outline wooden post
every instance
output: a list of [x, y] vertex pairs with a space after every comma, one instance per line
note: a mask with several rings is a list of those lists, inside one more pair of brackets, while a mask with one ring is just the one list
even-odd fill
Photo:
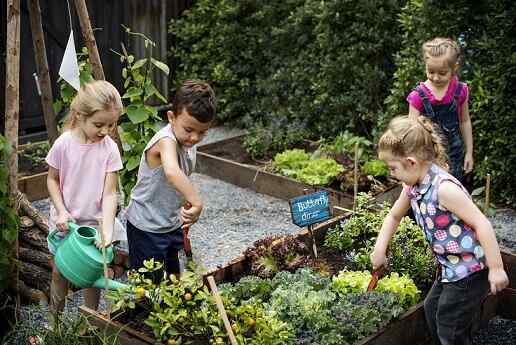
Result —
[[356, 202], [358, 191], [358, 143], [355, 143], [354, 152], [354, 181], [353, 208], [353, 212], [357, 211], [356, 210]]
[[86, 45], [88, 49], [90, 61], [92, 65], [93, 72], [95, 79], [100, 80], [105, 80], [105, 77], [97, 46], [96, 42], [91, 25], [87, 7], [85, 0], [75, 0], [75, 4], [76, 10], [78, 15], [83, 36], [85, 40]]
[[490, 189], [491, 179], [491, 175], [488, 173], [486, 177], [485, 195], [484, 212], [485, 213], [487, 214], [490, 204]]
[[[7, 0], [7, 7], [6, 56], [6, 78], [5, 97], [6, 101], [5, 118], [5, 136], [7, 141], [11, 147], [11, 152], [8, 160], [9, 186], [9, 192], [12, 204], [17, 210], [16, 197], [18, 190], [17, 173], [18, 175], [18, 138], [19, 116], [19, 89], [20, 67], [20, 0]], [[17, 236], [13, 250], [17, 260], [19, 256], [19, 245]], [[16, 302], [16, 310], [19, 310], [20, 300], [19, 289], [17, 289]], [[15, 280], [19, 282], [19, 268], [16, 266]]]
[[[97, 46], [91, 25], [85, 0], [75, 0], [75, 6], [78, 15], [83, 36], [88, 49], [89, 57], [92, 67], [95, 80], [105, 80], [105, 77]], [[123, 156], [123, 146], [116, 127], [110, 136], [116, 143], [121, 156]]]
[[38, 0], [29, 0], [29, 9], [30, 23], [33, 41], [37, 72], [41, 93], [40, 95], [41, 99], [43, 113], [50, 145], [52, 145], [55, 140], [58, 136], [55, 114], [52, 106], [53, 98], [45, 45], [44, 35], [42, 25], [40, 4]]

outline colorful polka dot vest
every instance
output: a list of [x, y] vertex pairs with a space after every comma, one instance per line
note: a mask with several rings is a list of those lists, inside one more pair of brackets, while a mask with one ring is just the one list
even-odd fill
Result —
[[442, 267], [441, 282], [452, 282], [460, 280], [475, 272], [485, 268], [485, 258], [483, 249], [477, 239], [476, 234], [470, 226], [462, 221], [457, 216], [440, 205], [438, 198], [438, 188], [443, 181], [450, 181], [456, 184], [469, 196], [469, 194], [460, 183], [453, 176], [434, 164], [433, 164], [421, 183], [408, 188], [408, 196], [417, 222], [423, 230], [426, 238], [431, 248]]

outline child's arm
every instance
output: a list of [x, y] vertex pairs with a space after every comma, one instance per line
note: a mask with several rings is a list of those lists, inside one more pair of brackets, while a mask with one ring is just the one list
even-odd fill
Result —
[[385, 218], [375, 244], [374, 249], [370, 256], [373, 270], [377, 269], [385, 265], [386, 261], [386, 254], [388, 245], [398, 226], [401, 220], [406, 214], [410, 207], [410, 203], [406, 193], [406, 189], [404, 188], [397, 200]]
[[463, 222], [467, 224], [474, 230], [479, 241], [484, 251], [486, 259], [486, 263], [489, 269], [489, 280], [491, 287], [491, 292], [495, 294], [507, 286], [509, 282], [506, 272], [504, 270], [501, 256], [498, 244], [491, 224], [469, 197], [454, 183], [445, 181], [439, 187], [438, 193], [440, 204], [450, 211], [458, 216]]
[[473, 142], [472, 127], [471, 118], [470, 118], [468, 101], [466, 100], [463, 105], [461, 110], [462, 118], [460, 124], [461, 133], [464, 141], [465, 154], [464, 159], [464, 170], [466, 174], [472, 171], [474, 163], [473, 158]]
[[409, 108], [409, 112], [408, 117], [413, 120], [414, 120], [420, 115], [420, 111], [412, 105], [410, 103]]
[[56, 226], [59, 231], [64, 232], [68, 231], [68, 222], [73, 220], [73, 219], [66, 208], [63, 200], [60, 188], [59, 177], [59, 171], [56, 169], [50, 166], [48, 171], [47, 180], [47, 187], [50, 197], [57, 212]]
[[199, 195], [190, 181], [180, 168], [177, 159], [177, 143], [173, 140], [169, 138], [164, 138], [158, 141], [158, 145], [160, 153], [161, 163], [168, 181], [170, 183], [179, 191], [192, 206], [190, 209], [186, 210], [183, 208], [181, 212], [182, 221], [186, 224], [190, 224], [196, 222], [199, 217], [203, 207], [202, 201]]
[[[102, 208], [102, 220], [100, 232], [102, 230], [105, 246], [109, 246], [112, 240], [114, 225], [114, 220], [116, 215], [117, 201], [117, 172], [108, 172], [105, 179], [103, 191]], [[102, 248], [103, 244], [99, 242], [97, 245], [98, 248]]]

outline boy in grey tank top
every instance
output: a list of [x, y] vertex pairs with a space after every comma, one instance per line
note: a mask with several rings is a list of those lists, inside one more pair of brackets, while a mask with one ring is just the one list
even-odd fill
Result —
[[[187, 81], [177, 90], [173, 103], [172, 110], [167, 112], [168, 124], [153, 136], [143, 151], [139, 168], [137, 182], [132, 191], [127, 211], [127, 234], [131, 267], [137, 269], [143, 266], [143, 261], [153, 258], [163, 263], [167, 274], [179, 273], [178, 251], [183, 247], [183, 235], [182, 226], [193, 224], [199, 219], [203, 206], [202, 200], [188, 178], [195, 166], [196, 144], [200, 142], [212, 124], [216, 109], [215, 96], [211, 87], [206, 83], [198, 81]], [[155, 272], [153, 279], [159, 282], [164, 272]], [[188, 201], [192, 207], [186, 210], [184, 205]]]

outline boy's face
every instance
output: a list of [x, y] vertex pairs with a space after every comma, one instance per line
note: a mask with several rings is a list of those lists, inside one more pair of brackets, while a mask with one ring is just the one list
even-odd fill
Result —
[[180, 114], [175, 114], [174, 112], [170, 111], [167, 112], [168, 119], [173, 129], [175, 135], [178, 142], [185, 147], [191, 147], [195, 145], [201, 141], [206, 134], [212, 123], [211, 121], [206, 123], [199, 122], [195, 117], [191, 116], [185, 108], [182, 108]]

